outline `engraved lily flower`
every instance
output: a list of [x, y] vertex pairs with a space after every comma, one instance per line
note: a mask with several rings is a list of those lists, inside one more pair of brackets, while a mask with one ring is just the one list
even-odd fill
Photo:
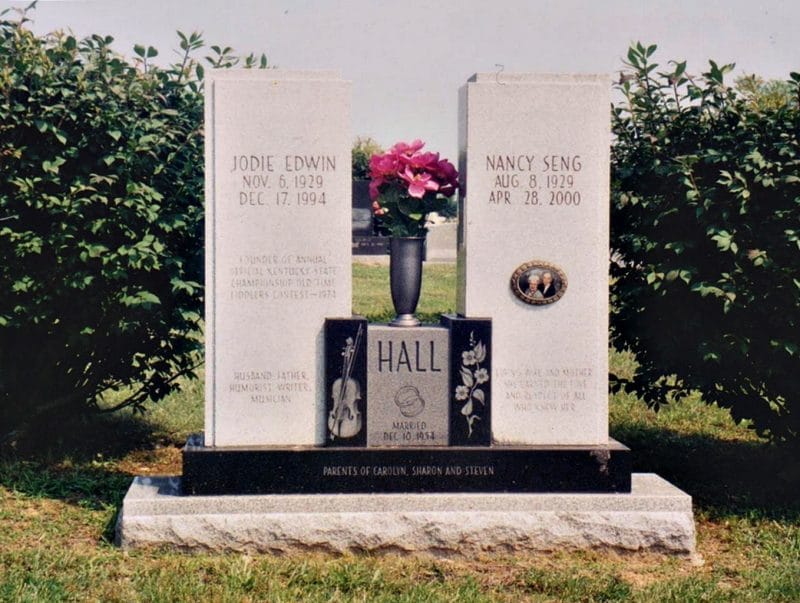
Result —
[[482, 342], [478, 342], [474, 347], [476, 362], [480, 363], [484, 361], [486, 356], [486, 347]]
[[[472, 436], [474, 429], [474, 422], [482, 420], [481, 414], [481, 406], [485, 406], [487, 393], [480, 386], [490, 381], [489, 370], [480, 366], [487, 359], [488, 351], [482, 341], [476, 341], [472, 331], [469, 337], [469, 348], [462, 352], [462, 362], [459, 371], [462, 383], [455, 388], [455, 398], [461, 407], [460, 412], [466, 420], [468, 431], [468, 438]], [[474, 369], [468, 368], [474, 366]]]
[[471, 366], [477, 363], [476, 355], [474, 350], [469, 350], [462, 352], [462, 364], [466, 366]]
[[455, 396], [457, 400], [466, 400], [470, 395], [470, 388], [464, 385], [460, 385], [456, 387]]

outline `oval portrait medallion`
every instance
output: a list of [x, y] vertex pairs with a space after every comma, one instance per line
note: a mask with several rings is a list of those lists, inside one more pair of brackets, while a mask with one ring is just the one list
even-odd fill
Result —
[[533, 305], [544, 305], [556, 302], [563, 296], [567, 288], [567, 278], [563, 270], [557, 266], [543, 261], [534, 260], [524, 263], [515, 270], [511, 278], [510, 286], [513, 292], [521, 301]]

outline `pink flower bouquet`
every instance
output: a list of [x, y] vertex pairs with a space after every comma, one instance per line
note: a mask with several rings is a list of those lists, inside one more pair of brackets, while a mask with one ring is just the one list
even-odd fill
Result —
[[443, 209], [447, 201], [458, 189], [458, 172], [448, 160], [440, 158], [438, 153], [422, 152], [425, 143], [420, 140], [416, 140], [409, 144], [398, 142], [386, 153], [373, 155], [370, 160], [370, 195], [373, 202], [373, 209], [382, 229], [394, 237], [424, 237], [426, 233], [426, 221], [429, 213]]

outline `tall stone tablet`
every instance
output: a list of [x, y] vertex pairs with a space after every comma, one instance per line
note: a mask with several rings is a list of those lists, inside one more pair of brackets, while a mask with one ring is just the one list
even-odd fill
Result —
[[493, 440], [500, 444], [567, 445], [608, 443], [607, 395], [609, 216], [610, 76], [503, 74], [476, 74], [460, 91], [460, 170], [465, 179], [458, 247], [458, 312], [465, 316], [491, 316], [493, 323]]
[[205, 445], [210, 446], [282, 445], [312, 445], [324, 442], [323, 327], [325, 317], [351, 315], [351, 226], [350, 85], [335, 73], [264, 70], [221, 70], [211, 72], [206, 79], [206, 396]]

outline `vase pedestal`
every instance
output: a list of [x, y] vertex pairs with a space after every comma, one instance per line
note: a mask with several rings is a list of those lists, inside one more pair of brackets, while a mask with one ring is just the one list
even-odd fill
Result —
[[389, 324], [393, 327], [417, 327], [421, 325], [421, 322], [416, 318], [414, 314], [408, 313], [398, 314]]
[[[364, 317], [328, 318], [325, 323], [324, 338], [326, 417], [337, 414], [337, 395], [344, 376], [353, 382], [352, 414], [363, 418], [364, 428], [348, 437], [328, 431], [323, 439], [327, 447], [398, 447], [487, 446], [491, 445], [491, 319], [443, 315], [439, 325], [426, 325], [408, 329], [382, 325], [368, 325]], [[346, 365], [343, 360], [350, 351], [354, 362]]]

